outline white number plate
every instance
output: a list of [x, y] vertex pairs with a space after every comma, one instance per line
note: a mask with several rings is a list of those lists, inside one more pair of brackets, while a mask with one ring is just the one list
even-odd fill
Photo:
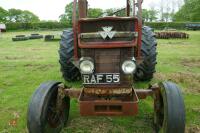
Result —
[[120, 82], [120, 74], [118, 73], [105, 73], [107, 74], [97, 73], [99, 74], [85, 75], [86, 74], [82, 75], [82, 76], [84, 84], [119, 84]]

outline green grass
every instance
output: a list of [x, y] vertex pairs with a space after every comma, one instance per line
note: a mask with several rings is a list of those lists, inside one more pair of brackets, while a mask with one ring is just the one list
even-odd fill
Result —
[[[32, 94], [42, 81], [53, 80], [63, 81], [59, 70], [58, 57], [58, 49], [59, 47], [58, 42], [45, 42], [42, 40], [32, 40], [21, 42], [12, 42], [10, 38], [18, 34], [29, 34], [34, 32], [10, 32], [1, 34], [0, 39], [0, 133], [22, 133], [27, 132], [26, 125], [26, 114], [29, 100]], [[158, 40], [158, 59], [157, 72], [154, 79], [150, 83], [155, 83], [164, 80], [171, 80], [179, 84], [182, 88], [184, 95], [186, 110], [186, 115], [187, 131], [199, 132], [200, 122], [200, 46], [200, 31], [188, 32], [190, 35], [190, 39], [186, 40], [174, 39], [176, 40]], [[147, 98], [149, 99], [139, 102], [139, 114], [134, 117], [80, 117], [78, 109], [78, 102], [74, 98], [71, 102], [70, 118], [68, 127], [63, 130], [63, 132], [71, 132], [86, 133], [90, 132], [95, 133], [111, 133], [109, 132], [118, 133], [143, 133], [152, 133], [152, 127], [153, 103], [151, 98]], [[140, 82], [135, 84], [136, 87], [147, 87], [149, 83], [145, 81], [145, 83]], [[59, 34], [59, 31], [46, 31], [39, 33], [43, 34]], [[70, 84], [73, 86], [81, 88], [81, 82]], [[9, 124], [16, 118], [16, 125]]]

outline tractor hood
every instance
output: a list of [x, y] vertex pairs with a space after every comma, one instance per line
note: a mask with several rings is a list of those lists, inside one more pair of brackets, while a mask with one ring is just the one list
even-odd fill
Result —
[[138, 25], [138, 21], [136, 18], [126, 17], [103, 17], [105, 18], [89, 19], [80, 19], [78, 23], [78, 43], [80, 48], [113, 48], [128, 47], [132, 47], [137, 45], [138, 29], [137, 30]]

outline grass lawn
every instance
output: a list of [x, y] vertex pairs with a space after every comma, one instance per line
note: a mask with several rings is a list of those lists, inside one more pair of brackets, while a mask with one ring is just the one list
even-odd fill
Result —
[[[63, 81], [59, 70], [58, 57], [58, 49], [59, 47], [58, 42], [45, 42], [42, 40], [32, 40], [21, 42], [12, 42], [11, 38], [16, 35], [23, 34], [29, 34], [34, 32], [8, 32], [0, 35], [0, 133], [23, 133], [27, 132], [26, 125], [26, 114], [29, 100], [32, 94], [42, 81], [53, 80]], [[173, 40], [158, 40], [158, 57], [157, 72], [151, 83], [155, 83], [159, 81], [167, 80], [171, 80], [177, 83], [181, 86], [184, 97], [186, 109], [186, 129], [188, 133], [195, 133], [200, 132], [200, 56], [200, 31], [186, 32], [190, 34], [190, 39], [186, 40], [181, 40], [177, 39]], [[139, 114], [134, 117], [80, 117], [78, 109], [78, 101], [73, 99], [71, 102], [70, 118], [67, 129], [66, 127], [62, 132], [91, 133], [152, 133], [153, 109], [153, 103], [151, 98], [147, 98], [149, 99], [139, 102]], [[62, 33], [59, 31], [47, 31], [39, 33], [43, 34], [57, 34]], [[149, 83], [137, 83], [133, 86], [140, 87], [147, 87]], [[81, 82], [71, 83], [70, 84], [75, 87], [81, 87]]]

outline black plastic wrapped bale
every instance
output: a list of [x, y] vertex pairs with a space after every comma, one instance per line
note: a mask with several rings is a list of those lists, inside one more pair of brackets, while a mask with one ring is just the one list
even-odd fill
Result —
[[54, 35], [45, 35], [45, 41], [53, 41], [54, 39]]

